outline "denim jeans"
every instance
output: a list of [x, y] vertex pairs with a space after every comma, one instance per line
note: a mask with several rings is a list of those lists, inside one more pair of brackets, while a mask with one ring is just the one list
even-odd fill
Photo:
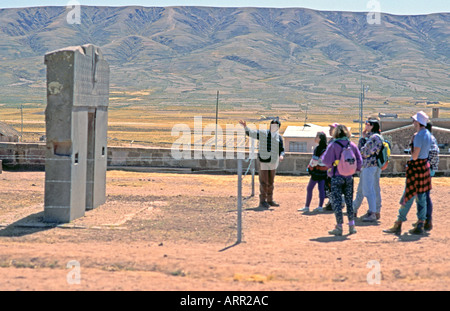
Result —
[[[366, 168], [363, 168], [360, 175], [360, 180], [358, 186], [357, 191], [353, 205], [354, 210], [357, 211], [361, 205], [364, 198], [366, 196], [369, 206], [369, 211], [379, 213], [381, 210], [381, 192], [380, 183], [381, 169], [378, 167], [370, 167]], [[375, 203], [372, 201], [375, 195]], [[368, 188], [365, 193], [364, 188]]]
[[[433, 205], [432, 201], [430, 196], [431, 190], [427, 192], [426, 193], [426, 207], [427, 211], [426, 216], [428, 221], [430, 222], [432, 221]], [[434, 176], [434, 172], [435, 171], [431, 170], [432, 172], [432, 176]]]
[[[418, 220], [425, 221], [427, 217], [426, 214], [427, 214], [426, 197], [426, 193], [419, 193], [408, 201], [407, 201], [405, 205], [401, 205], [400, 209], [399, 210], [398, 220], [403, 222], [407, 220], [407, 215], [415, 199], [416, 202], [417, 208], [417, 214]], [[403, 202], [403, 197], [402, 200]]]
[[427, 209], [426, 215], [426, 219], [431, 222], [432, 221], [433, 205], [431, 200], [430, 193], [432, 191], [428, 191], [427, 193], [426, 191], [426, 211]]

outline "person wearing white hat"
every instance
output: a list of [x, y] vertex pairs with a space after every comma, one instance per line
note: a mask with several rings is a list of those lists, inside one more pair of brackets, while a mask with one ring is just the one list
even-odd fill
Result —
[[421, 111], [412, 116], [412, 118], [415, 122], [416, 121], [422, 126], [426, 127], [427, 124], [429, 119], [428, 115], [426, 115], [426, 113], [422, 111]]
[[416, 197], [418, 223], [414, 228], [409, 232], [413, 234], [422, 234], [424, 229], [424, 224], [426, 220], [426, 192], [431, 190], [431, 182], [430, 165], [428, 161], [428, 157], [432, 142], [431, 134], [426, 128], [429, 117], [422, 111], [412, 116], [414, 127], [416, 131], [413, 137], [411, 145], [411, 159], [407, 162], [406, 181], [406, 187], [400, 202], [401, 206], [399, 210], [398, 218], [393, 227], [383, 231], [389, 233], [400, 234], [402, 222], [407, 221], [406, 217]]

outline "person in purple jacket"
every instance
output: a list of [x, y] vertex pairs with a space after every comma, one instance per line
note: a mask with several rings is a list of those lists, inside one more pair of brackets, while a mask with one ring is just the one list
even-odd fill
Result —
[[338, 125], [335, 129], [333, 133], [334, 140], [329, 145], [323, 156], [323, 164], [330, 168], [329, 175], [331, 178], [331, 185], [332, 205], [336, 220], [336, 226], [334, 230], [329, 231], [329, 234], [341, 236], [343, 231], [342, 195], [343, 193], [347, 207], [347, 211], [349, 222], [349, 234], [356, 234], [353, 207], [353, 175], [348, 176], [344, 176], [339, 173], [336, 162], [340, 160], [342, 151], [349, 145], [356, 158], [356, 171], [361, 171], [362, 159], [361, 154], [358, 148], [354, 143], [350, 141], [350, 133], [345, 125]]

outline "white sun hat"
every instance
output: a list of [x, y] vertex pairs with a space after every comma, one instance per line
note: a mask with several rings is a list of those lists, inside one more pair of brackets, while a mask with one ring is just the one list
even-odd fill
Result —
[[426, 126], [429, 119], [428, 115], [425, 112], [421, 111], [412, 116], [412, 117], [414, 120], [418, 122], [422, 125]]

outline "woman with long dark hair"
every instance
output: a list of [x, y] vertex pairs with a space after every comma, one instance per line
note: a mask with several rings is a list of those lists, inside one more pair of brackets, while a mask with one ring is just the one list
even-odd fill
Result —
[[[368, 222], [375, 222], [380, 218], [381, 206], [381, 196], [380, 183], [381, 169], [378, 165], [377, 156], [382, 149], [383, 139], [381, 135], [379, 120], [368, 119], [365, 123], [365, 128], [363, 132], [363, 139], [360, 140], [359, 147], [363, 161], [360, 177], [360, 180], [363, 197], [367, 199], [369, 210], [362, 218], [363, 221]], [[354, 206], [357, 211], [358, 206]]]
[[311, 177], [307, 187], [307, 193], [305, 207], [298, 210], [304, 212], [309, 212], [309, 208], [312, 198], [313, 190], [317, 184], [318, 185], [319, 195], [319, 206], [313, 211], [322, 212], [323, 210], [323, 205], [325, 198], [325, 182], [327, 175], [327, 168], [322, 162], [321, 157], [327, 148], [327, 139], [326, 134], [322, 132], [318, 132], [316, 136], [315, 141], [318, 145], [314, 150], [313, 156], [309, 164], [307, 169]]

